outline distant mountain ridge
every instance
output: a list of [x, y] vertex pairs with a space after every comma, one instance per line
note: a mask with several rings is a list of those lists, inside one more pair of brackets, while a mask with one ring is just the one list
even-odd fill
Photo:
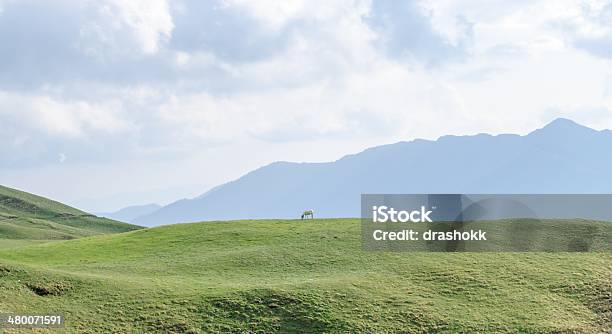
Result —
[[297, 218], [304, 209], [313, 208], [317, 217], [359, 217], [360, 194], [365, 193], [612, 193], [612, 130], [598, 131], [578, 124], [570, 120], [561, 118], [524, 136], [509, 134], [494, 135], [482, 134], [467, 136], [444, 136], [434, 141], [418, 139], [370, 148], [360, 153], [346, 156], [334, 162], [320, 163], [304, 163], [276, 162], [253, 171], [236, 180], [217, 187], [194, 199], [184, 199], [168, 205], [148, 215], [136, 219], [133, 223], [149, 226], [182, 222], [207, 220], [273, 218]]
[[114, 212], [103, 213], [99, 213], [96, 215], [108, 218], [123, 222], [129, 223], [138, 218], [152, 213], [161, 208], [158, 204], [153, 203], [151, 204], [140, 205], [130, 206], [126, 207]]

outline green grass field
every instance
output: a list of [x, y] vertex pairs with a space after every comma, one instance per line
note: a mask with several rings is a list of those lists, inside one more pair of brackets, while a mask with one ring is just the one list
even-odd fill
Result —
[[308, 221], [242, 221], [184, 224], [26, 246], [0, 247], [0, 312], [63, 313], [66, 317], [66, 332], [107, 333], [208, 333], [313, 333], [355, 332], [360, 333], [606, 333], [612, 328], [612, 254], [606, 252], [586, 253], [438, 253], [416, 252], [367, 252], [362, 250], [360, 222], [356, 219], [315, 220]]
[[38, 196], [6, 187], [0, 186], [0, 249], [15, 246], [21, 246], [28, 243], [38, 243], [53, 240], [63, 240], [108, 233], [116, 233], [134, 230], [140, 227], [94, 216], [63, 204]]

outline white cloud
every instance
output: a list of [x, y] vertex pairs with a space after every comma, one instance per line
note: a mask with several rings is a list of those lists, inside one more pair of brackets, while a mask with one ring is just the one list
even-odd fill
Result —
[[[398, 3], [381, 0], [254, 2], [238, 0], [197, 2], [185, 0], [171, 5], [165, 1], [108, 1], [73, 7], [83, 16], [73, 24], [81, 27], [75, 43], [90, 56], [97, 55], [97, 61], [74, 65], [76, 77], [48, 83], [37, 91], [23, 94], [19, 103], [33, 110], [20, 116], [51, 135], [79, 137], [88, 132], [132, 130], [131, 141], [145, 149], [190, 147], [256, 138], [268, 140], [306, 140], [323, 137], [335, 138], [366, 133], [373, 138], [430, 137], [449, 131], [499, 129], [497, 113], [510, 112], [518, 119], [546, 110], [550, 105], [574, 107], [586, 98], [593, 102], [593, 94], [583, 94], [567, 102], [562, 101], [585, 91], [579, 88], [559, 98], [553, 94], [558, 89], [572, 90], [573, 84], [560, 82], [557, 74], [565, 72], [585, 81], [598, 77], [603, 65], [585, 60], [563, 41], [566, 36], [553, 26], [557, 22], [580, 22], [576, 34], [594, 33], [602, 29], [602, 23], [588, 21], [597, 10], [596, 22], [606, 7], [598, 4], [587, 11], [579, 3], [540, 1], [504, 5], [500, 2], [483, 4], [477, 1], [426, 1]], [[539, 73], [540, 96], [522, 88], [521, 82], [534, 82], [532, 73]], [[388, 54], [389, 47], [414, 55], [408, 59]], [[456, 120], [453, 126], [437, 126], [435, 131], [423, 130], [448, 119]], [[577, 64], [584, 64], [587, 75], [569, 69]], [[192, 45], [175, 44], [176, 38]], [[487, 91], [493, 86], [491, 94], [470, 93]], [[50, 89], [55, 91], [52, 97], [44, 95]], [[431, 68], [432, 61], [444, 66]]]
[[228, 6], [238, 6], [243, 7], [250, 11], [256, 17], [271, 28], [275, 29], [279, 29], [292, 19], [297, 17], [300, 11], [304, 11], [310, 5], [314, 6], [319, 5], [325, 5], [324, 2], [297, 0], [278, 1], [270, 0], [265, 0], [256, 2], [245, 0], [227, 0], [222, 3]]
[[24, 94], [4, 91], [0, 91], [0, 140], [10, 144], [0, 147], [0, 153], [4, 157], [0, 162], [0, 168], [20, 168], [24, 166], [37, 166], [56, 163], [58, 154], [70, 155], [77, 161], [109, 161], [120, 155], [128, 155], [132, 148], [129, 142], [121, 141], [122, 137], [131, 136], [133, 125], [123, 118], [117, 104], [113, 102], [101, 103], [85, 101], [64, 100], [50, 94]]
[[576, 47], [596, 56], [605, 58], [612, 59], [612, 28], [610, 25], [612, 18], [612, 2], [608, 1], [592, 1], [587, 3], [583, 3], [578, 9], [565, 17], [559, 20], [556, 24], [563, 32], [567, 40]]
[[88, 22], [81, 27], [79, 33], [80, 37], [79, 46], [87, 55], [102, 57], [110, 55], [116, 56], [131, 51], [141, 52], [145, 54], [153, 54], [159, 51], [160, 47], [170, 38], [174, 26], [168, 4], [165, 0], [148, 0], [144, 1], [136, 0], [127, 1], [115, 0], [108, 0], [96, 4], [94, 17], [88, 18]]
[[115, 133], [129, 129], [129, 125], [123, 120], [119, 118], [114, 108], [109, 105], [96, 105], [83, 101], [61, 101], [47, 95], [24, 95], [0, 91], [0, 117], [15, 120], [23, 126], [27, 132], [37, 132], [47, 135], [76, 138], [86, 136], [91, 132]]
[[[114, 177], [125, 163], [144, 165], [165, 161], [159, 171], [169, 168], [166, 161], [186, 161], [184, 176], [167, 176], [164, 187], [185, 183], [204, 167], [221, 181], [230, 177], [227, 164], [241, 164], [237, 156], [258, 156], [249, 160], [249, 168], [272, 160], [301, 157], [295, 150], [312, 150], [305, 160], [327, 159], [373, 145], [419, 137], [486, 132], [525, 132], [557, 116], [568, 116], [594, 127], [612, 127], [612, 69], [607, 49], [610, 45], [609, 2], [547, 1], [394, 1], [374, 0], [302, 1], [187, 0], [173, 1], [30, 1], [0, 2], [0, 37], [6, 45], [0, 51], [0, 139], [7, 143], [0, 151], [11, 158], [1, 166], [41, 168], [52, 165], [96, 164], [98, 173], [103, 173], [103, 164], [114, 164]], [[130, 186], [144, 190], [151, 178], [135, 180]], [[231, 177], [240, 173], [245, 167], [233, 167]], [[206, 158], [189, 160], [206, 150]], [[78, 173], [87, 173], [88, 166], [79, 166]], [[211, 176], [205, 183], [215, 185], [215, 177]]]

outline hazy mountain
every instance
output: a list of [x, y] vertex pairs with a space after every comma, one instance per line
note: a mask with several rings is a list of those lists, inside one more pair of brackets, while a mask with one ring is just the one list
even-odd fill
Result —
[[131, 222], [136, 219], [142, 216], [148, 215], [152, 213], [161, 208], [161, 206], [157, 204], [147, 204], [145, 205], [139, 205], [126, 207], [114, 212], [108, 213], [98, 213], [98, 215], [119, 221], [126, 222]]
[[433, 141], [419, 139], [371, 148], [357, 154], [346, 156], [337, 161], [325, 163], [303, 163], [277, 162], [253, 171], [234, 181], [220, 186], [196, 198], [180, 200], [133, 221], [141, 225], [154, 225], [203, 220], [251, 218], [298, 217], [304, 209], [313, 208], [317, 217], [359, 217], [360, 193], [612, 193], [612, 130], [597, 131], [565, 119], [557, 119], [546, 126], [523, 136], [510, 134], [496, 135], [481, 134], [470, 136], [445, 136]]

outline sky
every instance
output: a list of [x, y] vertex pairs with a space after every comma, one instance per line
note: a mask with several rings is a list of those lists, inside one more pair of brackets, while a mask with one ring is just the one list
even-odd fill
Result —
[[420, 138], [433, 139], [446, 134], [507, 133], [525, 134], [561, 116], [596, 129], [612, 128], [612, 1], [542, 1], [452, 0], [430, 1], [356, 0], [216, 0], [0, 0], [0, 184], [46, 196], [92, 212], [113, 211], [125, 206], [155, 202], [161, 204], [202, 194], [207, 190], [274, 161], [331, 161], [372, 146]]

